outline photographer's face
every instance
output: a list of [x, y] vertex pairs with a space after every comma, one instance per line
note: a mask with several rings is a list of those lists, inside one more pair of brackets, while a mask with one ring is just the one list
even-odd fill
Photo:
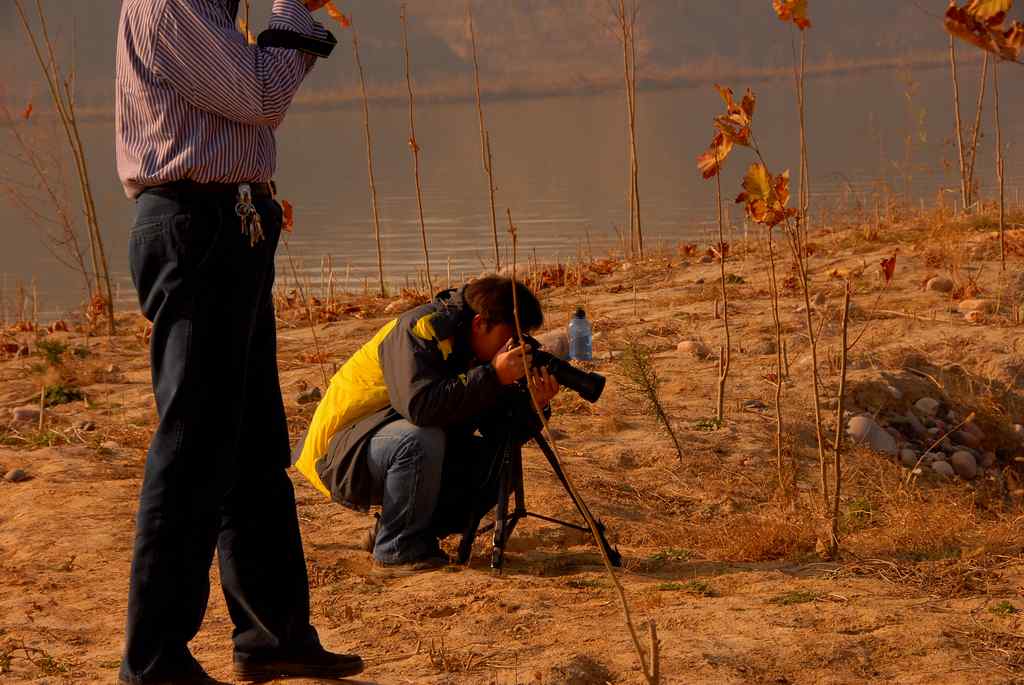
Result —
[[483, 363], [490, 362], [499, 352], [503, 350], [508, 342], [513, 337], [514, 327], [509, 324], [499, 324], [491, 326], [479, 315], [475, 315], [471, 325], [472, 330], [470, 342], [473, 352], [479, 362]]

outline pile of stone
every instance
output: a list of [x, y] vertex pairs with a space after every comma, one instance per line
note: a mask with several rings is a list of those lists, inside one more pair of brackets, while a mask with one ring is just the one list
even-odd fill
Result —
[[921, 397], [902, 413], [890, 412], [876, 416], [862, 413], [850, 417], [847, 423], [847, 434], [854, 443], [866, 445], [877, 452], [891, 456], [905, 467], [919, 473], [929, 470], [946, 477], [958, 476], [965, 480], [973, 480], [997, 465], [996, 453], [985, 448], [986, 434], [972, 422], [964, 422], [965, 416], [961, 416], [955, 409], [932, 397]]

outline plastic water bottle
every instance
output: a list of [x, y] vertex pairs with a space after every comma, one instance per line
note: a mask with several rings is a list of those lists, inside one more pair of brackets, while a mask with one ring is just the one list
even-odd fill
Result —
[[575, 360], [588, 361], [592, 360], [592, 328], [582, 307], [579, 307], [571, 319], [568, 328], [568, 334], [570, 350], [570, 358]]

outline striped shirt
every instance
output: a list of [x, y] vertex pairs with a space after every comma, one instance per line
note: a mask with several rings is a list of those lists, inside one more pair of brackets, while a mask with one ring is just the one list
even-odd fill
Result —
[[[123, 0], [117, 38], [115, 111], [117, 169], [127, 196], [135, 199], [145, 188], [181, 180], [208, 183], [265, 182], [271, 180], [276, 164], [275, 129], [280, 125], [297, 89], [315, 62], [315, 58], [297, 50], [251, 46], [234, 24], [239, 0]], [[270, 26], [324, 39], [328, 31], [314, 21], [302, 0], [274, 0]]]

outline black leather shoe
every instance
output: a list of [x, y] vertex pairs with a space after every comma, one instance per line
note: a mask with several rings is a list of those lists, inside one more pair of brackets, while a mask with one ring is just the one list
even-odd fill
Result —
[[[193, 672], [178, 677], [164, 678], [152, 681], [146, 681], [144, 685], [231, 685], [231, 682], [217, 680], [203, 671]], [[130, 681], [119, 676], [118, 681], [119, 685], [135, 685]]]
[[339, 680], [358, 674], [365, 668], [362, 660], [358, 655], [335, 654], [319, 648], [293, 658], [282, 658], [265, 661], [243, 661], [236, 659], [234, 663], [234, 673], [236, 678], [244, 682], [264, 682], [276, 679], [301, 678], [328, 680]]

